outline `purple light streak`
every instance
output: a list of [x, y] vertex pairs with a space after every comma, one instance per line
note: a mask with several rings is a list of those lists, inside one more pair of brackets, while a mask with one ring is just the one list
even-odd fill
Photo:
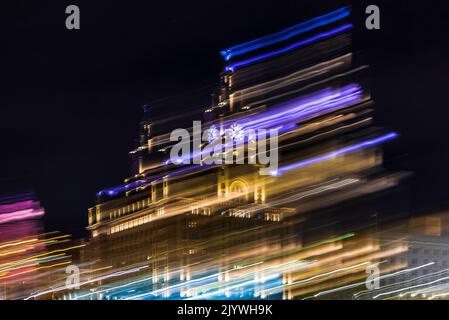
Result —
[[289, 171], [314, 164], [322, 161], [329, 160], [335, 157], [360, 150], [369, 147], [374, 146], [393, 139], [397, 138], [398, 134], [394, 132], [372, 139], [350, 146], [331, 152], [321, 156], [315, 157], [295, 163], [285, 166], [279, 168], [277, 172], [273, 172], [273, 175], [278, 175], [281, 173]]

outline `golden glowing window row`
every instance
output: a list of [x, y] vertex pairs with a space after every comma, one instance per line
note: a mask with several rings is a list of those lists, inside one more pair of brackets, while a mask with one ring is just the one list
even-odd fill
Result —
[[[136, 218], [131, 220], [112, 227], [110, 229], [110, 234], [112, 234], [130, 229], [150, 222], [154, 219], [153, 218], [154, 212], [153, 214], [149, 214], [142, 217]], [[161, 216], [165, 214], [165, 209], [163, 208], [158, 208], [156, 215]]]

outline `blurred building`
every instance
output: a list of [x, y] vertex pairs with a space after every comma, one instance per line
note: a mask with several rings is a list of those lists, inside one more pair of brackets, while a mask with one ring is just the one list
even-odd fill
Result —
[[[65, 271], [67, 266], [79, 261], [76, 250], [82, 247], [71, 242], [69, 235], [63, 235], [56, 232], [45, 232], [41, 220], [45, 211], [33, 193], [27, 193], [0, 198], [0, 300], [9, 300], [28, 299], [38, 292], [44, 292], [50, 288], [59, 281], [65, 282], [67, 275]], [[54, 296], [50, 293], [44, 297], [49, 299]]]
[[42, 233], [42, 227], [39, 219], [45, 214], [39, 203], [32, 194], [23, 194], [0, 198], [0, 271], [1, 299], [17, 299], [23, 294], [37, 288], [38, 284], [36, 280], [38, 272], [34, 262], [30, 263], [25, 262], [30, 258], [45, 251], [45, 246], [38, 245], [38, 235]]
[[382, 276], [380, 280], [380, 287], [375, 290], [362, 290], [355, 293], [354, 298], [361, 299], [447, 299], [449, 286], [449, 214], [444, 212], [433, 213], [411, 218], [394, 224], [377, 235], [379, 241], [385, 243], [401, 243], [409, 249], [397, 255], [389, 257], [386, 262], [399, 266], [398, 271]]
[[[231, 157], [235, 163], [240, 156], [245, 164], [207, 164], [203, 158], [199, 164], [172, 163], [169, 152], [175, 143], [169, 140], [172, 128], [170, 109], [160, 116], [147, 106], [141, 126], [139, 146], [130, 153], [135, 163], [135, 173], [120, 185], [97, 193], [98, 203], [88, 211], [90, 240], [84, 254], [101, 273], [93, 272], [89, 279], [90, 290], [78, 295], [84, 298], [211, 298], [215, 297], [246, 298], [285, 298], [306, 297], [312, 293], [367, 277], [364, 267], [405, 251], [407, 247], [401, 244], [384, 245], [366, 235], [367, 231], [404, 213], [404, 202], [394, 193], [403, 175], [389, 173], [382, 168], [382, 145], [396, 138], [397, 134], [373, 126], [374, 105], [366, 82], [367, 66], [354, 63], [351, 45], [350, 9], [345, 7], [278, 32], [223, 50], [225, 64], [216, 98], [205, 110], [202, 129], [210, 138], [208, 142], [191, 139], [191, 150], [206, 148], [210, 142], [224, 139], [226, 134], [233, 134], [235, 144]], [[260, 169], [269, 165], [250, 159], [251, 155], [259, 155], [263, 152], [255, 146], [262, 138], [279, 156], [279, 165], [267, 175], [260, 175]], [[270, 137], [245, 137], [245, 130], [274, 129], [278, 130], [277, 143]], [[186, 162], [195, 157], [193, 150]], [[187, 128], [193, 135], [194, 128]]]

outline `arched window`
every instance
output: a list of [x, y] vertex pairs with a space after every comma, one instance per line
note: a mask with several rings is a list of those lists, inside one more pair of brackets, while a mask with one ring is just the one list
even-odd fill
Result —
[[232, 182], [230, 186], [230, 195], [237, 204], [243, 204], [248, 202], [248, 189], [246, 183], [240, 180], [235, 180], [237, 181]]

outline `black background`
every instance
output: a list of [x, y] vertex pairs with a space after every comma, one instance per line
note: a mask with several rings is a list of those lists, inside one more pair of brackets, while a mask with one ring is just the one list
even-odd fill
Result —
[[[127, 1], [83, 0], [27, 1], [15, 0], [1, 3], [0, 38], [0, 137], [1, 141], [0, 182], [2, 195], [31, 190], [35, 191], [47, 212], [45, 223], [48, 230], [60, 230], [82, 235], [87, 221], [87, 208], [95, 203], [95, 193], [101, 189], [121, 183], [129, 172], [127, 152], [134, 146], [142, 104], [149, 103], [155, 108], [169, 108], [178, 114], [195, 107], [202, 111], [210, 100], [210, 93], [218, 81], [218, 74], [223, 66], [219, 50], [281, 29], [338, 8], [351, 1], [266, 1], [262, 0], [196, 1]], [[384, 0], [380, 1], [353, 1], [354, 51], [361, 54], [370, 65], [372, 94], [376, 102], [376, 124], [400, 133], [402, 138], [386, 147], [386, 168], [416, 172], [411, 183], [411, 210], [416, 213], [449, 207], [449, 145], [448, 104], [449, 84], [449, 19], [447, 1]], [[65, 29], [65, 7], [71, 4], [79, 5], [81, 12], [81, 30], [72, 31]], [[365, 7], [370, 4], [379, 5], [381, 13], [381, 30], [365, 30]]]

